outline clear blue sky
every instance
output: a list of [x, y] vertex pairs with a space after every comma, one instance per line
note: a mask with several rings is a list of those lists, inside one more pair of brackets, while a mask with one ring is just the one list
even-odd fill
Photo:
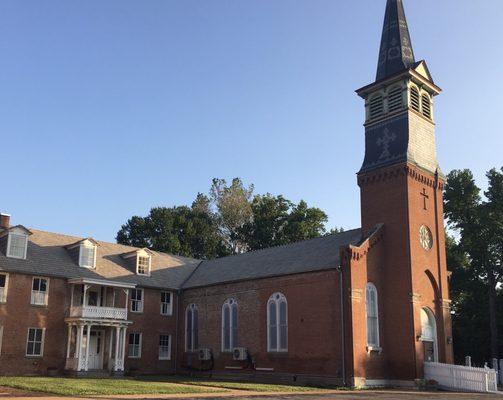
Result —
[[[385, 0], [135, 0], [1, 0], [0, 5], [0, 117], [2, 176], [0, 210], [13, 214], [13, 222], [52, 231], [112, 240], [121, 225], [133, 214], [145, 215], [152, 206], [190, 204], [198, 191], [207, 192], [212, 177], [240, 177], [247, 183], [255, 183], [257, 193], [283, 194], [294, 201], [303, 200], [328, 212], [331, 226], [358, 227], [360, 216], [356, 173], [363, 159], [363, 104], [353, 91], [374, 80]], [[436, 103], [439, 158], [445, 173], [454, 168], [471, 168], [482, 183], [486, 169], [502, 166], [503, 64], [503, 0], [404, 0], [417, 59], [426, 58], [437, 84], [445, 90]]]

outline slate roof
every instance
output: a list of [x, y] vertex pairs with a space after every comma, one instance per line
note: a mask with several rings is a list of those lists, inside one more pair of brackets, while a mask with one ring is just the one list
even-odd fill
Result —
[[409, 31], [402, 0], [387, 0], [385, 17], [383, 27], [376, 80], [377, 81], [387, 78], [401, 71], [412, 67], [415, 63], [415, 59]]
[[183, 286], [183, 288], [191, 288], [230, 282], [263, 278], [324, 270], [336, 268], [340, 265], [340, 247], [350, 244], [355, 245], [362, 241], [361, 228], [341, 233], [285, 245], [202, 262]]
[[199, 264], [198, 260], [152, 251], [151, 276], [144, 276], [136, 275], [131, 263], [121, 257], [125, 253], [136, 250], [136, 248], [107, 242], [98, 241], [96, 269], [89, 269], [81, 267], [73, 260], [69, 252], [65, 247], [84, 239], [76, 237], [30, 229], [32, 233], [29, 240], [26, 260], [15, 259], [6, 257], [4, 253], [0, 251], [0, 271], [14, 272], [62, 278], [76, 278], [103, 279], [126, 283], [132, 283], [142, 287], [174, 289], [180, 288], [183, 283]]
[[174, 289], [197, 287], [244, 280], [249, 280], [337, 268], [340, 264], [339, 255], [340, 246], [359, 243], [362, 238], [360, 229], [295, 243], [207, 261], [203, 261], [152, 251], [151, 276], [137, 275], [130, 262], [124, 259], [123, 255], [139, 249], [118, 244], [98, 241], [96, 265], [95, 269], [82, 268], [77, 264], [66, 247], [84, 239], [81, 238], [31, 229], [32, 234], [29, 238], [27, 256], [26, 260], [8, 258], [0, 250], [0, 271], [12, 272], [71, 279], [81, 278], [106, 280], [121, 283], [130, 283], [142, 287]]

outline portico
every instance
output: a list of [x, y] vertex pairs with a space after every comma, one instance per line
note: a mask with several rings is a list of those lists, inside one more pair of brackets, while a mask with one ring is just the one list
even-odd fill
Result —
[[71, 302], [69, 316], [65, 320], [67, 327], [67, 345], [65, 370], [79, 373], [91, 371], [108, 371], [112, 373], [122, 373], [124, 369], [124, 362], [126, 347], [126, 334], [127, 328], [132, 322], [127, 320], [129, 295], [129, 290], [136, 286], [133, 284], [119, 283], [112, 281], [84, 279], [80, 278], [69, 280], [71, 287]]

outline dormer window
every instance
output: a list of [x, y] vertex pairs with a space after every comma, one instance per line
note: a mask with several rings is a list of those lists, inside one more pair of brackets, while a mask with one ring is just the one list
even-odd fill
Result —
[[96, 260], [96, 245], [89, 242], [84, 242], [80, 244], [79, 266], [86, 268], [95, 268]]
[[140, 275], [150, 275], [151, 259], [152, 258], [148, 255], [144, 255], [138, 254], [137, 259], [137, 274]]
[[20, 259], [26, 259], [27, 248], [28, 240], [28, 235], [21, 233], [16, 233], [10, 232], [8, 236], [8, 242], [7, 257], [15, 258]]
[[27, 256], [28, 238], [32, 233], [27, 229], [21, 225], [17, 225], [9, 228], [4, 229], [1, 233], [1, 237], [4, 238], [6, 235], [6, 240], [2, 243], [6, 243], [6, 247], [3, 248], [7, 257], [19, 259], [26, 259]]

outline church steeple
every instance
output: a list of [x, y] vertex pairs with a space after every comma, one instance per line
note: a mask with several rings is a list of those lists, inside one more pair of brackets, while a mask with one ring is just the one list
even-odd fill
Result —
[[415, 63], [415, 59], [408, 27], [403, 5], [402, 0], [387, 0], [386, 10], [382, 35], [376, 80], [378, 81], [389, 77], [404, 70], [412, 67]]

